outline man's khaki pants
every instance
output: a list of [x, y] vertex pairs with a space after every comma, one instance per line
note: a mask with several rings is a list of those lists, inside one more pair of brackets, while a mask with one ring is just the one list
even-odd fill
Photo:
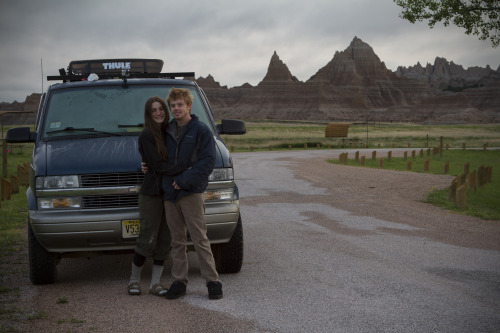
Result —
[[165, 210], [167, 223], [171, 233], [171, 237], [172, 277], [177, 281], [188, 282], [188, 261], [186, 249], [186, 240], [187, 242], [186, 228], [194, 245], [200, 264], [201, 275], [207, 282], [212, 281], [218, 281], [219, 277], [215, 267], [215, 262], [211, 250], [209, 241], [206, 234], [207, 232], [206, 224], [204, 215], [205, 211], [203, 193], [194, 193], [179, 199], [177, 202], [165, 201]]

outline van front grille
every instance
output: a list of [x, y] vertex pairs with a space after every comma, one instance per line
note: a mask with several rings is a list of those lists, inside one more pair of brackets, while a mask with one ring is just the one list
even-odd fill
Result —
[[[144, 177], [144, 173], [139, 172], [135, 173], [125, 173], [103, 174], [91, 174], [81, 175], [81, 188], [88, 188], [132, 186], [141, 185]], [[129, 207], [138, 207], [138, 193], [128, 193], [126, 194], [113, 194], [99, 195], [83, 196], [82, 209], [118, 208]]]
[[82, 205], [84, 209], [114, 208], [133, 207], [138, 207], [138, 194], [122, 194], [120, 195], [112, 195], [90, 196], [84, 196]]
[[130, 186], [141, 185], [144, 177], [144, 174], [141, 172], [135, 172], [131, 173], [124, 173], [102, 174], [89, 174], [81, 175], [81, 185], [83, 188], [96, 187], [107, 187]]

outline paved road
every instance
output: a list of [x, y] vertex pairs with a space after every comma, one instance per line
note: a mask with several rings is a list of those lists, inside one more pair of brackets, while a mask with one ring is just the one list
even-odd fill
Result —
[[[129, 271], [130, 256], [103, 257], [90, 260], [63, 260], [59, 267], [59, 280], [55, 285], [31, 287], [31, 300], [35, 307], [43, 308], [52, 323], [59, 317], [81, 319], [85, 323], [75, 324], [63, 323], [73, 331], [158, 331], [186, 332], [191, 331], [224, 332], [500, 332], [500, 251], [479, 246], [463, 246], [428, 235], [424, 229], [411, 222], [418, 219], [418, 213], [391, 212], [383, 208], [370, 210], [382, 198], [368, 191], [377, 190], [378, 179], [363, 182], [364, 190], [373, 197], [358, 201], [345, 198], [332, 197], [332, 184], [348, 193], [350, 187], [341, 181], [348, 176], [342, 172], [323, 178], [317, 171], [331, 167], [319, 165], [330, 153], [323, 151], [267, 152], [237, 154], [233, 156], [241, 198], [241, 211], [244, 225], [245, 255], [242, 271], [238, 274], [221, 276], [226, 297], [219, 301], [208, 301], [194, 254], [190, 253], [191, 277], [187, 295], [180, 300], [170, 301], [147, 295], [134, 298], [124, 294]], [[439, 224], [439, 209], [430, 208], [423, 218]], [[60, 297], [67, 297], [69, 301], [66, 305], [55, 304]], [[33, 329], [43, 327], [44, 321], [33, 322]], [[146, 274], [143, 278], [144, 289], [149, 278]], [[315, 167], [307, 168], [305, 162], [311, 162]], [[426, 205], [418, 202], [410, 205]], [[167, 272], [165, 280], [170, 280]]]

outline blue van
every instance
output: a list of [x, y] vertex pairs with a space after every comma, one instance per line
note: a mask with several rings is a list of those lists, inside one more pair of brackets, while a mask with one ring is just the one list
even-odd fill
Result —
[[144, 104], [149, 97], [158, 95], [165, 98], [172, 87], [188, 88], [194, 96], [192, 112], [213, 131], [216, 143], [217, 159], [205, 196], [207, 229], [219, 273], [235, 273], [240, 271], [243, 259], [243, 231], [240, 213], [238, 188], [234, 180], [233, 165], [229, 151], [219, 134], [242, 134], [246, 132], [244, 123], [237, 120], [221, 120], [220, 124], [215, 123], [209, 103], [202, 89], [193, 81], [177, 77], [194, 77], [194, 73], [160, 73], [164, 61], [156, 59], [103, 59], [71, 62], [67, 70], [61, 68], [59, 76], [49, 76], [47, 80], [57, 80], [63, 82], [51, 85], [42, 96], [34, 132], [29, 127], [11, 128], [6, 135], [7, 143], [34, 142], [32, 157], [30, 164], [30, 183], [26, 193], [29, 211], [28, 231], [30, 278], [33, 284], [46, 284], [55, 282], [57, 262], [66, 257], [90, 257], [102, 254], [132, 253], [139, 230], [138, 195], [143, 177], [140, 166], [141, 160], [138, 150], [138, 138], [143, 126]]

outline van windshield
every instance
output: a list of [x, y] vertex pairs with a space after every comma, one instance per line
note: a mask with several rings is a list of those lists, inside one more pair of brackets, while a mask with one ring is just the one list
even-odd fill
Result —
[[[164, 85], [129, 85], [126, 89], [121, 86], [99, 86], [64, 89], [53, 91], [48, 101], [43, 128], [43, 137], [47, 140], [69, 136], [80, 135], [88, 136], [99, 135], [138, 135], [143, 128], [144, 118], [144, 104], [150, 96], [160, 96], [165, 100], [172, 86]], [[191, 113], [196, 115], [213, 130], [206, 111], [195, 87], [188, 87], [194, 97]]]

